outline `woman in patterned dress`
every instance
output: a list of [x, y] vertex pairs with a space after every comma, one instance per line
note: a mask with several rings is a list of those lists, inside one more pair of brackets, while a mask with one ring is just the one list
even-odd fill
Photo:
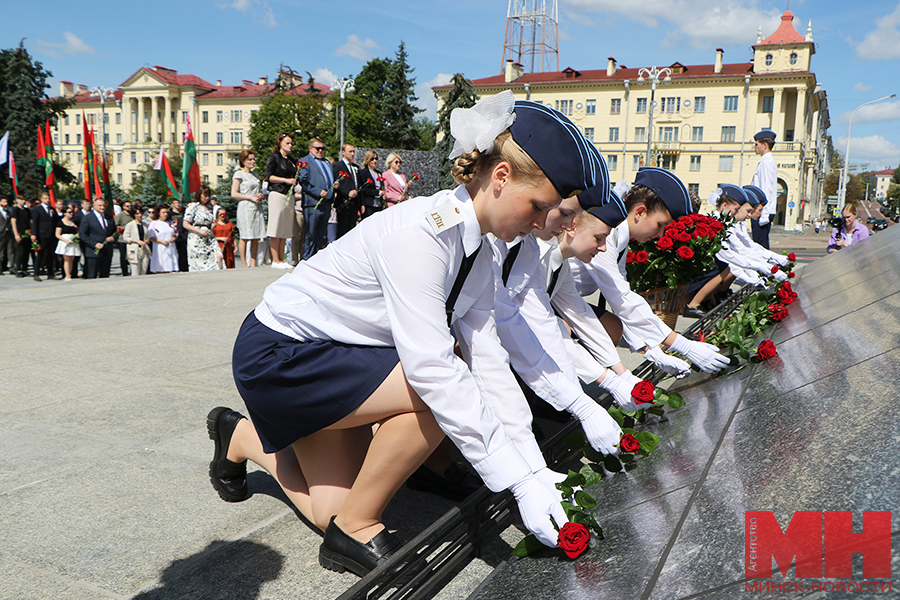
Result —
[[189, 204], [186, 209], [182, 226], [188, 231], [187, 247], [189, 272], [219, 270], [216, 252], [218, 245], [212, 229], [214, 218], [210, 201], [211, 195], [209, 186], [201, 185], [194, 194], [195, 201]]

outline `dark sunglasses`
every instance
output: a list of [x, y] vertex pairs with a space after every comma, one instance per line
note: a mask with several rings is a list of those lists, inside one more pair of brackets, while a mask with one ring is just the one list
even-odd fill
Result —
[[325, 147], [323, 146], [315, 146], [311, 147], [312, 150], [323, 151]]

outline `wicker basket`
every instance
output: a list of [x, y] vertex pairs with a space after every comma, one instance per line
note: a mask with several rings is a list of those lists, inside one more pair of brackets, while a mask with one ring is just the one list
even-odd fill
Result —
[[674, 289], [668, 288], [657, 288], [638, 293], [645, 298], [654, 311], [666, 325], [672, 329], [675, 328], [677, 317], [682, 314], [684, 306], [684, 298], [687, 286], [680, 286]]

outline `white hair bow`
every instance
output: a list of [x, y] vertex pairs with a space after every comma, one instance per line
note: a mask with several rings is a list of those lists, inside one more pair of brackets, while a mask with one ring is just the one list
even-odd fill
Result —
[[453, 159], [476, 148], [481, 152], [489, 152], [497, 136], [512, 125], [515, 121], [516, 117], [514, 110], [515, 99], [511, 91], [507, 90], [479, 102], [471, 108], [456, 108], [451, 112], [450, 121], [450, 130], [455, 142], [449, 158]]
[[625, 194], [634, 186], [630, 185], [627, 181], [623, 179], [616, 183], [613, 189], [620, 198], [624, 198]]
[[710, 204], [715, 205], [720, 197], [725, 194], [722, 188], [718, 188], [710, 194], [707, 200]]

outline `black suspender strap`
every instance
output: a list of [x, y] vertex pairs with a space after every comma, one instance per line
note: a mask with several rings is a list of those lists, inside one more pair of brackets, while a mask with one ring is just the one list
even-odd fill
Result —
[[548, 296], [552, 296], [554, 290], [558, 280], [562, 267], [561, 265], [555, 269], [552, 273], [551, 278], [547, 291]]
[[505, 287], [511, 272], [511, 271], [522, 245], [521, 240], [508, 250], [508, 254], [504, 261], [502, 268], [502, 280]]
[[628, 251], [628, 247], [626, 245], [626, 248], [621, 251], [618, 255], [617, 260], [617, 265], [620, 261], [621, 263], [622, 258], [627, 252]]
[[445, 307], [448, 327], [450, 326], [455, 305], [457, 299], [468, 275], [483, 245], [483, 243], [469, 256], [464, 256], [458, 273], [446, 302]]

